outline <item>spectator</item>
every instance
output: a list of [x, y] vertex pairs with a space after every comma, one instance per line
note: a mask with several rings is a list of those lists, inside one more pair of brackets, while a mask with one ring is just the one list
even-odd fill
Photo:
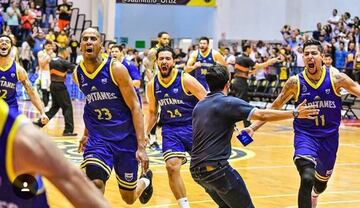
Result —
[[20, 60], [20, 62], [24, 69], [28, 72], [34, 72], [31, 67], [30, 62], [31, 64], [31, 59], [34, 59], [34, 57], [32, 53], [31, 48], [34, 44], [34, 40], [31, 36], [27, 36], [26, 41], [23, 42], [21, 46], [19, 58]]
[[52, 17], [52, 19], [56, 18], [56, 14], [57, 0], [45, 0], [45, 19], [44, 26], [45, 28], [49, 28], [50, 14]]
[[234, 69], [236, 57], [232, 54], [230, 52], [230, 48], [226, 47], [228, 48], [225, 48], [223, 54], [225, 61], [227, 64], [227, 69], [229, 73], [230, 71], [230, 73], [233, 78], [234, 73], [235, 73]]
[[29, 13], [29, 9], [26, 9], [24, 12], [23, 16], [21, 16], [21, 21], [22, 35], [22, 39], [20, 40], [24, 41], [25, 40], [27, 36], [29, 36], [32, 30], [32, 27], [35, 20], [33, 18]]
[[59, 13], [58, 26], [60, 31], [64, 30], [70, 23], [71, 17], [71, 5], [66, 1], [68, 0], [63, 0], [63, 4], [58, 5], [58, 7], [57, 9]]
[[354, 68], [354, 63], [356, 52], [355, 47], [355, 43], [353, 42], [349, 42], [348, 48], [348, 52], [345, 59], [345, 72], [348, 76], [354, 80], [353, 70]]
[[319, 21], [317, 24], [317, 30], [313, 32], [313, 34], [312, 35], [315, 40], [319, 40], [320, 33], [322, 28], [322, 25]]
[[7, 20], [7, 24], [10, 28], [12, 34], [17, 35], [19, 34], [19, 20], [21, 17], [20, 11], [15, 0], [14, 0], [11, 5], [11, 7], [8, 7], [6, 10], [6, 12], [8, 16]]
[[328, 24], [329, 23], [331, 24], [332, 28], [336, 27], [340, 21], [340, 15], [339, 17], [337, 9], [333, 9], [332, 14], [332, 18], [331, 16], [328, 20]]
[[79, 47], [79, 43], [76, 39], [75, 35], [71, 35], [71, 39], [69, 45], [71, 49], [70, 60], [71, 62], [75, 64], [76, 63], [77, 53], [77, 48]]
[[338, 48], [335, 52], [335, 66], [338, 70], [343, 71], [345, 67], [345, 60], [347, 55], [347, 51], [344, 50], [344, 42], [340, 42], [339, 45], [339, 50]]
[[54, 42], [56, 39], [53, 29], [49, 29], [48, 31], [48, 35], [47, 33], [45, 37], [46, 39], [46, 40]]
[[65, 31], [63, 30], [61, 30], [59, 35], [57, 36], [56, 40], [58, 44], [59, 47], [63, 48], [67, 46], [69, 42], [69, 39]]

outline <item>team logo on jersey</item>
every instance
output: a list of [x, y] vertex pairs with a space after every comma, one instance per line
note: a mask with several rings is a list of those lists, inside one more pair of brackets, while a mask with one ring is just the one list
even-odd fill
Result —
[[[83, 160], [83, 158], [82, 154], [78, 153], [77, 148], [78, 150], [78, 143], [75, 139], [73, 140], [55, 140], [55, 142], [58, 148], [62, 150], [66, 158], [68, 159], [77, 165], [80, 165]], [[254, 152], [250, 150], [236, 147], [233, 147], [229, 161], [241, 160], [245, 160], [251, 158], [255, 156]], [[149, 159], [150, 165], [165, 165], [162, 152], [157, 150], [147, 150], [147, 154]], [[186, 152], [187, 161], [190, 161], [190, 157]], [[93, 157], [93, 155], [88, 155], [88, 157]], [[126, 180], [126, 175], [125, 178]]]
[[15, 77], [15, 73], [11, 73], [11, 77], [14, 78]]
[[330, 89], [326, 89], [325, 92], [326, 94], [330, 94]]
[[314, 101], [320, 101], [321, 100], [320, 96], [316, 95], [318, 96], [315, 96]]
[[132, 181], [133, 179], [133, 175], [135, 174], [131, 173], [125, 173], [124, 176], [125, 176], [125, 180], [128, 181]]
[[178, 88], [174, 88], [173, 91], [174, 93], [178, 93]]
[[326, 176], [331, 176], [333, 171], [334, 170], [327, 170], [326, 172]]
[[97, 91], [97, 88], [94, 86], [92, 86], [91, 89], [91, 91]]
[[107, 79], [108, 78], [104, 78], [102, 79], [101, 80], [102, 84], [106, 84], [108, 82]]
[[307, 88], [306, 85], [303, 85], [302, 88], [302, 92], [305, 92], [303, 93], [307, 92]]
[[166, 93], [164, 96], [164, 98], [168, 97], [170, 96]]
[[0, 78], [6, 80], [6, 78], [7, 77], [3, 76]]

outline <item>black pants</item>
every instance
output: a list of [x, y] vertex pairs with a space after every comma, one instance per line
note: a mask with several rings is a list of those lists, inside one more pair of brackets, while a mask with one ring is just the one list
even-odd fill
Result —
[[42, 100], [43, 102], [45, 107], [47, 107], [47, 106], [49, 102], [49, 91], [46, 89], [41, 89], [42, 93]]
[[252, 202], [249, 194], [245, 184], [242, 178], [238, 172], [232, 168], [229, 164], [225, 165], [219, 165], [214, 169], [209, 171], [206, 170], [206, 166], [202, 167], [196, 167], [190, 170], [193, 178], [197, 183], [203, 187], [220, 208], [253, 208], [254, 206]]
[[[249, 102], [248, 95], [248, 86], [247, 79], [245, 78], [236, 78], [236, 77], [232, 80], [231, 89], [231, 95], [235, 97], [239, 98], [247, 102]], [[247, 127], [251, 125], [251, 122], [246, 120], [244, 120], [243, 123], [244, 123], [244, 127]]]
[[52, 105], [50, 109], [46, 114], [50, 120], [59, 111], [60, 107], [62, 110], [65, 122], [65, 126], [64, 133], [72, 133], [74, 130], [73, 111], [70, 96], [64, 83], [62, 83], [52, 82], [50, 86], [50, 91], [52, 98]]

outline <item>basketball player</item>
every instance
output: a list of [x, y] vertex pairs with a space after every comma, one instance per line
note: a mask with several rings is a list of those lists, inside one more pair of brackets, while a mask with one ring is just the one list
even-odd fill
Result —
[[[74, 78], [79, 87], [86, 97], [86, 101], [84, 109], [84, 117], [85, 129], [84, 134], [79, 146], [79, 151], [84, 150], [84, 159], [81, 166], [85, 171], [87, 175], [103, 193], [105, 190], [105, 185], [110, 176], [112, 168], [114, 167], [120, 193], [124, 201], [128, 204], [133, 204], [136, 199], [140, 197], [140, 202], [147, 203], [150, 199], [152, 195], [152, 172], [148, 168], [149, 162], [145, 149], [146, 145], [146, 141], [144, 133], [144, 124], [143, 117], [137, 97], [127, 70], [122, 64], [107, 57], [103, 58], [101, 54], [102, 46], [102, 41], [99, 33], [96, 29], [88, 28], [82, 33], [80, 47], [83, 56], [83, 60], [79, 65], [74, 74]], [[143, 174], [138, 182], [137, 180], [138, 166], [138, 161], [141, 162], [142, 170]]]
[[[319, 41], [314, 40], [310, 40], [305, 42], [303, 46], [304, 52], [305, 71], [295, 76], [290, 77], [286, 83], [282, 91], [273, 103], [271, 108], [279, 109], [293, 97], [296, 101], [296, 106], [304, 100], [307, 99], [307, 105], [315, 105], [320, 111], [318, 117], [314, 120], [295, 119], [293, 124], [295, 136], [294, 141], [295, 147], [294, 160], [301, 179], [298, 197], [298, 204], [299, 208], [315, 208], [317, 203], [318, 195], [322, 193], [327, 187], [327, 183], [332, 174], [337, 154], [339, 138], [339, 127], [341, 119], [341, 109], [342, 103], [339, 89], [343, 88], [355, 96], [360, 97], [360, 86], [352, 80], [345, 74], [331, 68], [327, 69], [322, 65], [323, 49]], [[247, 130], [250, 134], [264, 124], [264, 122], [252, 124]]]
[[[156, 55], [159, 49], [169, 45], [170, 43], [170, 37], [168, 33], [163, 31], [158, 33], [157, 40], [158, 41], [157, 45], [149, 50], [147, 58], [149, 61], [146, 62], [145, 69], [146, 76], [149, 82], [153, 77], [154, 77], [158, 70], [157, 68], [156, 59]], [[154, 126], [150, 133], [150, 139], [149, 143], [150, 145], [150, 149], [160, 151], [161, 149], [157, 141], [156, 135], [156, 131], [157, 125], [154, 125]]]
[[209, 90], [208, 85], [207, 85], [205, 76], [208, 68], [216, 64], [217, 63], [225, 66], [227, 65], [225, 60], [223, 56], [217, 51], [209, 47], [209, 38], [205, 37], [201, 37], [199, 41], [199, 50], [192, 52], [187, 63], [187, 65], [185, 68], [185, 72], [191, 73], [194, 69], [195, 71], [195, 78], [203, 85], [206, 90]]
[[180, 172], [181, 165], [186, 163], [185, 151], [190, 153], [192, 145], [192, 112], [197, 102], [206, 96], [206, 91], [196, 79], [190, 75], [174, 68], [175, 64], [174, 59], [174, 52], [170, 47], [166, 46], [159, 49], [157, 55], [157, 65], [160, 72], [147, 84], [147, 93], [149, 104], [149, 114], [146, 125], [146, 132], [150, 134], [150, 131], [157, 121], [158, 108], [160, 108], [160, 121], [162, 124], [162, 144], [163, 156], [165, 161], [168, 174], [170, 187], [180, 207], [183, 208], [190, 207], [187, 200], [185, 186], [181, 177]]
[[[105, 199], [92, 183], [86, 179], [81, 171], [64, 158], [62, 153], [56, 147], [48, 138], [48, 137], [33, 126], [25, 117], [10, 109], [6, 103], [0, 97], [0, 177], [1, 181], [0, 188], [0, 201], [1, 207], [41, 208], [48, 207], [45, 192], [42, 199], [39, 194], [29, 199], [23, 199], [16, 195], [13, 189], [15, 178], [20, 175], [28, 173], [34, 173], [43, 175], [63, 193], [75, 207], [110, 207]], [[26, 188], [24, 182], [18, 185], [19, 188]]]
[[46, 124], [49, 120], [45, 113], [44, 107], [41, 101], [37, 92], [32, 89], [26, 72], [24, 68], [15, 62], [15, 60], [10, 57], [9, 54], [12, 46], [12, 42], [10, 37], [6, 35], [0, 35], [0, 94], [0, 98], [4, 99], [9, 106], [11, 110], [17, 112], [19, 111], [18, 107], [18, 103], [16, 97], [16, 82], [20, 81], [28, 94], [33, 105], [37, 108], [40, 113], [40, 118], [42, 123]]
[[125, 66], [132, 80], [132, 82], [138, 97], [140, 105], [142, 105], [140, 91], [139, 91], [141, 83], [141, 75], [139, 70], [134, 63], [126, 59], [125, 58], [125, 54], [124, 54], [122, 46], [118, 45], [113, 45], [111, 49], [111, 56]]

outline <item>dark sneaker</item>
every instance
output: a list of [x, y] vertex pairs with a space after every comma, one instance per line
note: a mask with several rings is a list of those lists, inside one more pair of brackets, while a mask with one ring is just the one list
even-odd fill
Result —
[[78, 134], [77, 133], [69, 132], [65, 132], [61, 135], [66, 136], [77, 136]]
[[41, 128], [45, 126], [45, 124], [42, 124], [40, 119], [36, 121], [33, 121], [33, 124]]
[[153, 174], [151, 170], [149, 170], [139, 178], [146, 178], [150, 180], [150, 184], [149, 185], [142, 193], [139, 198], [140, 202], [143, 204], [145, 204], [151, 199], [153, 192], [152, 180]]
[[161, 151], [161, 148], [159, 144], [155, 141], [155, 142], [152, 143], [149, 147], [150, 149], [156, 151], [154, 150], [158, 151]]

